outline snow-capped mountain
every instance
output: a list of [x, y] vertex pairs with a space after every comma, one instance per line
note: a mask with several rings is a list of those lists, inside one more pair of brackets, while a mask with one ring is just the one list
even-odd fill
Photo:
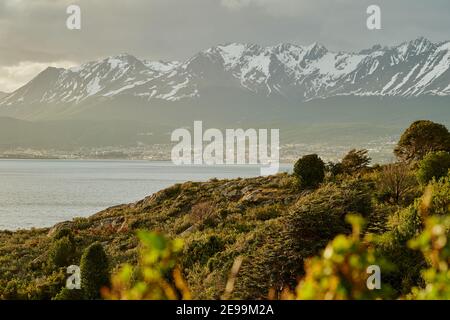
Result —
[[357, 53], [333, 52], [316, 43], [309, 46], [300, 46], [292, 44], [283, 44], [267, 47], [262, 47], [257, 45], [236, 43], [216, 46], [203, 51], [184, 62], [155, 62], [138, 59], [130, 55], [125, 54], [87, 63], [75, 68], [67, 69], [49, 68], [45, 70], [28, 83], [0, 101], [0, 106], [8, 106], [38, 104], [67, 104], [74, 105], [98, 99], [113, 99], [120, 96], [133, 96], [150, 101], [154, 100], [175, 101], [199, 98], [211, 89], [224, 88], [237, 88], [255, 95], [268, 96], [275, 96], [297, 101], [303, 101], [336, 96], [393, 96], [412, 97], [425, 95], [450, 96], [450, 42], [433, 43], [423, 37], [392, 47], [377, 46]]

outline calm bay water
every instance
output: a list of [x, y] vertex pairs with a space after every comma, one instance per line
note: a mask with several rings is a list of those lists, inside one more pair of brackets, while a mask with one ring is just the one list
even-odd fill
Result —
[[[0, 160], [0, 230], [7, 230], [23, 229], [34, 227], [47, 227], [59, 222], [93, 214], [110, 206], [137, 201], [155, 192], [179, 182], [192, 181], [206, 181], [212, 178], [223, 178], [250, 177], [259, 175], [259, 168], [252, 166], [235, 166], [195, 167], [175, 166], [169, 162], [127, 161], [95, 161], [73, 160]], [[288, 170], [289, 166], [283, 166], [283, 170]]]

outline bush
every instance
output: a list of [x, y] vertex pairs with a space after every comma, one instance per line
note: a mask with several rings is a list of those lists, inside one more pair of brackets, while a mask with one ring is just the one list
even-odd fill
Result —
[[1, 290], [0, 298], [3, 300], [23, 300], [27, 298], [26, 294], [23, 292], [25, 291], [22, 282], [21, 284], [18, 280], [14, 279], [15, 280], [10, 280], [6, 285], [5, 287], [0, 288]]
[[86, 299], [96, 299], [100, 298], [100, 289], [109, 285], [109, 265], [107, 256], [101, 244], [97, 242], [89, 246], [83, 253], [80, 264], [81, 272], [81, 285], [85, 295]]
[[364, 184], [356, 182], [351, 182], [340, 185], [328, 184], [301, 198], [291, 210], [287, 216], [282, 217], [280, 221], [271, 220], [273, 224], [266, 224], [261, 231], [264, 242], [260, 244], [250, 252], [250, 256], [244, 260], [236, 285], [236, 291], [233, 297], [240, 299], [265, 299], [271, 287], [279, 293], [288, 286], [292, 287], [296, 285], [298, 277], [304, 273], [303, 267], [305, 259], [318, 253], [326, 246], [329, 241], [339, 234], [348, 234], [351, 230], [350, 226], [345, 222], [345, 214], [349, 212], [359, 212], [366, 217], [371, 210], [371, 199], [368, 190]]
[[437, 180], [442, 177], [446, 176], [449, 171], [450, 167], [450, 153], [441, 151], [437, 152], [432, 152], [426, 155], [423, 160], [420, 161], [418, 170], [417, 171], [417, 178], [420, 184], [424, 185], [428, 184], [434, 177]]
[[411, 288], [422, 283], [421, 270], [426, 267], [426, 262], [423, 256], [420, 252], [413, 250], [408, 246], [408, 242], [412, 239], [417, 237], [423, 230], [425, 221], [422, 217], [437, 216], [445, 216], [449, 214], [450, 202], [450, 175], [430, 184], [421, 198], [416, 200], [414, 204], [407, 208], [401, 210], [391, 216], [388, 223], [389, 231], [377, 238], [377, 248], [383, 256], [395, 263], [397, 270], [388, 274], [384, 277], [385, 281], [395, 288], [399, 288], [400, 293], [405, 294], [409, 292]]
[[191, 221], [193, 224], [202, 223], [214, 214], [215, 210], [214, 206], [211, 203], [207, 202], [202, 202], [193, 206], [191, 210]]
[[65, 269], [59, 269], [48, 276], [44, 278], [40, 279], [29, 285], [27, 289], [28, 295], [28, 299], [35, 300], [49, 300], [56, 296], [61, 289], [65, 284], [66, 278]]
[[434, 181], [428, 185], [426, 189], [420, 205], [420, 209], [423, 216], [442, 215], [448, 215], [450, 212], [450, 173], [446, 176], [437, 181]]
[[123, 265], [118, 273], [113, 275], [111, 289], [105, 289], [102, 293], [104, 298], [112, 300], [165, 300], [190, 299], [191, 295], [182, 275], [180, 269], [176, 267], [177, 259], [183, 248], [183, 241], [179, 239], [172, 240], [160, 234], [141, 231], [137, 234], [141, 242], [139, 263], [136, 268], [128, 264]]
[[422, 273], [425, 281], [425, 286], [413, 288], [412, 293], [409, 298], [424, 300], [450, 300], [450, 274], [449, 270], [450, 260], [450, 243], [449, 239], [450, 221], [450, 216], [435, 216], [428, 219], [425, 223], [425, 230], [416, 238], [409, 242], [409, 246], [413, 249], [420, 250], [429, 262], [430, 266]]
[[63, 239], [61, 238], [68, 237], [71, 242], [75, 242], [72, 231], [68, 228], [61, 228], [63, 229], [59, 229], [53, 236], [53, 239], [56, 240]]
[[277, 218], [281, 216], [282, 215], [282, 211], [286, 209], [282, 207], [283, 206], [276, 204], [278, 205], [270, 205], [260, 206], [253, 208], [249, 209], [247, 215], [252, 219], [260, 221], [265, 221]]
[[368, 278], [367, 267], [375, 265], [384, 271], [389, 270], [391, 266], [385, 259], [379, 256], [370, 244], [369, 239], [361, 239], [361, 231], [363, 220], [360, 216], [349, 215], [347, 220], [353, 225], [353, 234], [348, 236], [343, 235], [339, 235], [327, 245], [321, 256], [308, 259], [305, 263], [305, 276], [299, 283], [295, 293], [283, 291], [282, 297], [286, 299], [314, 300], [361, 300], [387, 298], [392, 297], [392, 289], [387, 285], [382, 285], [378, 290], [370, 290], [367, 285]]
[[49, 266], [52, 268], [56, 267], [56, 268], [68, 266], [71, 264], [75, 256], [76, 247], [75, 245], [68, 236], [65, 236], [55, 241], [50, 249], [48, 258]]
[[83, 300], [85, 299], [84, 295], [83, 290], [74, 289], [72, 290], [64, 287], [53, 299], [54, 300]]
[[315, 154], [307, 155], [303, 157], [296, 162], [294, 166], [294, 175], [297, 179], [300, 187], [307, 188], [317, 187], [324, 180], [325, 174], [325, 163]]
[[193, 241], [185, 250], [182, 263], [185, 268], [191, 268], [195, 263], [199, 263], [201, 265], [205, 265], [211, 257], [212, 257], [217, 253], [224, 250], [225, 245], [223, 241], [219, 237], [215, 236], [211, 236], [204, 240]]

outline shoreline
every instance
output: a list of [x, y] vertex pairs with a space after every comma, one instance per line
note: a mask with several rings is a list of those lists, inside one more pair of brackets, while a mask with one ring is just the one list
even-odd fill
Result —
[[[215, 166], [201, 165], [179, 166], [185, 174], [182, 181], [172, 181], [170, 177], [159, 183], [152, 183], [152, 172], [171, 172], [175, 166], [171, 161], [151, 160], [94, 159], [4, 159], [0, 159], [0, 165], [8, 170], [8, 163], [15, 163], [22, 168], [21, 161], [27, 169], [34, 161], [40, 167], [40, 163], [49, 163], [45, 167], [51, 166], [51, 163], [65, 163], [64, 168], [75, 173], [78, 166], [86, 163], [88, 167], [99, 168], [104, 167], [109, 168], [110, 164], [117, 168], [133, 166], [133, 162], [143, 168], [139, 171], [150, 173], [148, 187], [139, 185], [131, 196], [116, 196], [106, 199], [101, 191], [96, 191], [94, 197], [99, 199], [103, 197], [106, 202], [104, 206], [93, 206], [89, 211], [89, 205], [84, 208], [74, 207], [69, 200], [60, 207], [52, 209], [55, 205], [51, 203], [47, 206], [39, 209], [42, 225], [38, 220], [29, 218], [26, 210], [30, 210], [28, 206], [22, 207], [21, 203], [4, 206], [5, 220], [0, 232], [16, 232], [21, 230], [44, 229], [51, 228], [57, 224], [69, 221], [77, 218], [86, 218], [115, 206], [131, 204], [144, 198], [166, 189], [178, 183], [195, 182], [207, 182], [214, 179], [221, 180], [234, 180], [240, 177], [244, 179], [248, 177], [259, 177], [258, 165], [219, 165]], [[290, 172], [293, 164], [283, 163], [280, 166], [280, 172]], [[17, 223], [17, 219], [12, 217], [16, 213], [24, 217], [23, 223]], [[59, 220], [52, 217], [56, 211], [66, 212], [60, 216]], [[68, 179], [61, 182], [69, 186], [68, 190], [74, 189], [69, 185], [75, 185]], [[19, 177], [17, 185], [28, 182]], [[31, 209], [39, 206], [37, 202], [30, 205]], [[12, 195], [5, 194], [3, 198], [7, 200]], [[136, 173], [131, 173], [128, 178], [132, 179]], [[59, 194], [56, 194], [54, 199], [58, 200]], [[93, 186], [99, 183], [94, 181]], [[99, 176], [100, 182], [103, 176]], [[117, 166], [112, 164], [117, 162]]]

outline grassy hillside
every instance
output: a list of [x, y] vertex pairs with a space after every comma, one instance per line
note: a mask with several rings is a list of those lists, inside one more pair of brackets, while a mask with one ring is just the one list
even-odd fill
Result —
[[[328, 297], [330, 292], [341, 298], [367, 298], [375, 295], [365, 295], [365, 279], [358, 277], [359, 285], [351, 294], [320, 288], [332, 271], [337, 273], [331, 285], [347, 274], [352, 279], [355, 266], [366, 277], [366, 264], [377, 264], [376, 255], [382, 257], [390, 266], [383, 269], [383, 288], [392, 288], [383, 298], [400, 298], [412, 293], [417, 298], [425, 284], [434, 283], [438, 285], [423, 293], [423, 297], [440, 298], [450, 294], [447, 272], [450, 261], [448, 237], [450, 201], [450, 154], [445, 151], [433, 152], [433, 150], [450, 150], [450, 135], [445, 127], [428, 121], [420, 121], [412, 125], [403, 135], [396, 151], [398, 156], [415, 156], [420, 152], [426, 155], [423, 160], [368, 167], [367, 150], [357, 151], [353, 150], [339, 163], [326, 165], [315, 155], [303, 157], [294, 167], [294, 173], [246, 179], [218, 180], [177, 184], [135, 203], [113, 207], [89, 217], [61, 223], [51, 228], [0, 232], [0, 299], [54, 299], [66, 284], [66, 267], [72, 264], [98, 266], [92, 261], [86, 262], [86, 251], [101, 252], [105, 249], [112, 272], [116, 273], [125, 262], [136, 266], [142, 248], [137, 237], [138, 231], [146, 230], [183, 240], [184, 246], [176, 261], [194, 299], [220, 299], [225, 291], [233, 266], [238, 259], [242, 261], [229, 297], [239, 299], [262, 299], [283, 297], [297, 286], [299, 279], [304, 276], [306, 280], [299, 282], [310, 289], [299, 293], [299, 297]], [[366, 223], [352, 228], [346, 218], [348, 214], [358, 214]], [[353, 279], [343, 281], [343, 292], [351, 291]], [[326, 248], [323, 254], [325, 261], [308, 259], [320, 254]], [[435, 268], [424, 274], [423, 270], [431, 266]], [[448, 219], [442, 226], [437, 223], [444, 218]], [[131, 278], [136, 280], [137, 274], [131, 272]], [[95, 275], [98, 270], [87, 270]], [[156, 239], [157, 246], [161, 246], [160, 240]]]
[[92, 243], [98, 241], [103, 244], [114, 268], [125, 262], [136, 263], [138, 242], [135, 233], [140, 229], [160, 231], [170, 236], [184, 239], [186, 244], [181, 260], [185, 275], [195, 298], [218, 299], [224, 290], [230, 268], [236, 256], [244, 256], [244, 261], [233, 298], [264, 298], [272, 287], [280, 290], [285, 286], [294, 286], [298, 278], [303, 272], [304, 259], [319, 253], [331, 239], [338, 234], [352, 231], [344, 218], [347, 212], [359, 212], [369, 221], [367, 232], [382, 233], [389, 228], [385, 221], [402, 207], [409, 205], [420, 191], [414, 188], [401, 204], [392, 204], [378, 200], [377, 182], [380, 176], [375, 172], [368, 173], [335, 181], [331, 179], [315, 191], [300, 190], [296, 187], [294, 177], [285, 174], [269, 177], [178, 184], [157, 193], [137, 203], [110, 208], [88, 218], [79, 218], [59, 224], [49, 229], [24, 230], [15, 232], [0, 232], [0, 285], [2, 298], [28, 298], [51, 299], [63, 287], [65, 280], [65, 268], [56, 268], [48, 263], [50, 252], [59, 232], [69, 229], [73, 232], [76, 248], [72, 263], [78, 263], [83, 250]]

